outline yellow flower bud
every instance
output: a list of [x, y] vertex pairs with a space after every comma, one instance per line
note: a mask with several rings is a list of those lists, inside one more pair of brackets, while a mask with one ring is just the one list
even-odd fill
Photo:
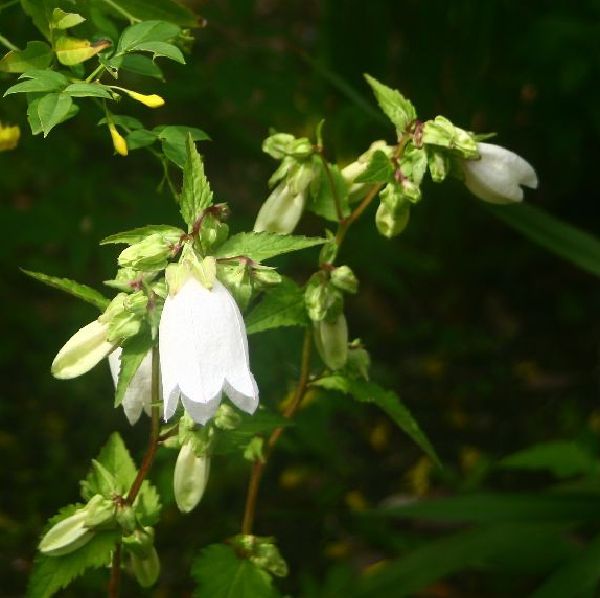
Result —
[[4, 126], [0, 123], [0, 151], [6, 151], [13, 150], [17, 146], [20, 136], [20, 130], [18, 126]]
[[126, 140], [123, 137], [118, 131], [115, 126], [111, 121], [108, 126], [112, 140], [116, 153], [122, 156], [128, 156], [128, 149]]
[[132, 98], [138, 101], [146, 106], [150, 108], [156, 108], [161, 107], [165, 104], [165, 100], [161, 96], [154, 94], [147, 95], [132, 91], [128, 90], [123, 90]]

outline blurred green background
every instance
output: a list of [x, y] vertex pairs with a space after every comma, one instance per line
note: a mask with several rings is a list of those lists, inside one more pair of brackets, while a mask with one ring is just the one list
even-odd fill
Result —
[[[376, 234], [372, 208], [351, 232], [341, 261], [352, 265], [361, 281], [360, 294], [347, 301], [351, 336], [363, 338], [373, 357], [372, 379], [398, 392], [426, 431], [445, 464], [443, 472], [432, 468], [414, 445], [377, 410], [337, 396], [318, 397], [299, 413], [296, 426], [286, 433], [261, 487], [256, 532], [276, 536], [292, 571], [280, 586], [295, 596], [339, 596], [351, 577], [380, 560], [394, 562], [455, 528], [444, 524], [366, 519], [361, 510], [420, 497], [438, 497], [476, 491], [537, 492], [554, 482], [548, 471], [516, 471], [495, 467], [500, 458], [545, 440], [574, 440], [596, 457], [600, 430], [598, 395], [598, 280], [527, 240], [498, 219], [456, 181], [440, 186], [426, 183], [424, 200], [413, 210], [408, 231], [391, 243]], [[128, 105], [146, 125], [183, 124], [204, 129], [214, 140], [200, 145], [217, 200], [230, 202], [234, 232], [251, 227], [275, 163], [259, 149], [269, 127], [311, 137], [318, 120], [325, 118], [326, 151], [331, 160], [346, 164], [378, 137], [393, 141], [393, 131], [380, 114], [361, 75], [366, 71], [412, 98], [421, 119], [443, 114], [460, 126], [480, 132], [498, 131], [497, 142], [521, 154], [537, 168], [541, 187], [525, 200], [590, 233], [598, 230], [598, 134], [600, 127], [600, 4], [597, 0], [521, 2], [505, 0], [302, 1], [224, 0], [189, 4], [207, 19], [185, 67], [166, 63], [167, 84], [135, 79], [135, 87], [165, 95], [167, 106], [154, 112]], [[156, 162], [144, 152], [114, 157], [106, 128], [95, 126], [99, 116], [90, 105], [45, 140], [29, 135], [23, 98], [11, 96], [0, 103], [0, 120], [20, 124], [23, 134], [18, 150], [0, 154], [0, 304], [2, 308], [0, 434], [0, 596], [22, 596], [41, 526], [61, 506], [78, 498], [78, 481], [112, 430], [118, 428], [138, 460], [145, 446], [147, 420], [130, 429], [121, 411], [112, 409], [112, 384], [105, 364], [69, 384], [52, 379], [48, 370], [54, 355], [75, 330], [97, 316], [92, 308], [24, 277], [18, 267], [74, 278], [97, 288], [115, 272], [116, 247], [97, 247], [106, 234], [149, 223], [178, 223], [178, 210], [168, 195], [156, 190], [161, 174]], [[238, 533], [249, 467], [242, 461], [214, 460], [208, 489], [200, 508], [186, 518], [178, 515], [170, 488], [175, 452], [163, 451], [152, 475], [166, 503], [156, 538], [164, 569], [158, 586], [146, 595], [185, 596], [191, 592], [190, 561], [200, 547]], [[414, 596], [526, 596], [563, 557], [541, 542], [539, 564], [496, 562], [415, 586]], [[297, 374], [301, 331], [284, 329], [251, 337], [252, 363], [265, 403], [276, 406]], [[0, 30], [18, 44], [40, 37], [17, 7], [0, 13]], [[315, 266], [316, 250], [277, 262], [301, 283]], [[99, 571], [76, 583], [66, 596], [101, 595], [107, 572]], [[568, 531], [575, 555], [595, 527]], [[317, 220], [309, 215], [299, 229], [307, 234], [321, 234]], [[125, 580], [124, 596], [142, 595], [133, 582]], [[369, 595], [393, 596], [388, 587]]]

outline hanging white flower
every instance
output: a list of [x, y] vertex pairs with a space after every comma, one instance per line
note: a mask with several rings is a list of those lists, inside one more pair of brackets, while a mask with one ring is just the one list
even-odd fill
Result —
[[[152, 353], [150, 350], [142, 361], [129, 384], [123, 398], [122, 403], [123, 409], [126, 416], [132, 426], [139, 420], [139, 418], [143, 409], [149, 417], [151, 415], [152, 389]], [[117, 386], [121, 363], [121, 355], [122, 351], [121, 347], [117, 347], [108, 357], [111, 373], [115, 387]]]
[[468, 189], [479, 198], [490, 203], [503, 204], [523, 201], [523, 186], [536, 189], [539, 184], [535, 170], [528, 162], [518, 155], [498, 145], [483, 143], [478, 143], [477, 148], [481, 158], [472, 160], [465, 160], [461, 162], [465, 178], [464, 182]]
[[182, 265], [174, 266], [173, 275], [167, 270], [169, 293], [164, 305], [159, 328], [159, 344], [165, 421], [175, 413], [180, 397], [185, 409], [196, 423], [205, 424], [215, 413], [221, 401], [223, 391], [239, 409], [253, 414], [258, 404], [258, 388], [250, 370], [247, 338], [245, 325], [237, 304], [229, 292], [214, 276], [214, 258], [205, 258], [204, 262], [186, 268]]

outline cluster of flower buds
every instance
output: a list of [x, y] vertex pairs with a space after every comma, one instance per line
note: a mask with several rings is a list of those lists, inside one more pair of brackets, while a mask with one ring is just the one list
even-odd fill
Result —
[[278, 133], [267, 138], [263, 144], [263, 150], [274, 158], [282, 161], [269, 181], [269, 186], [274, 187], [272, 192], [259, 211], [254, 227], [255, 232], [264, 231], [282, 233], [291, 233], [296, 227], [304, 210], [308, 194], [308, 189], [316, 174], [315, 148], [307, 138], [295, 138], [292, 134]]

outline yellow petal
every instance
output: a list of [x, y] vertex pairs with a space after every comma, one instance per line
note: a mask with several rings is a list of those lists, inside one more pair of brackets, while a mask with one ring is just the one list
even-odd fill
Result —
[[18, 126], [4, 126], [0, 124], [0, 151], [6, 151], [13, 150], [17, 146], [20, 136], [20, 130]]
[[147, 95], [132, 91], [128, 90], [124, 90], [129, 96], [143, 104], [148, 107], [153, 108], [157, 108], [163, 106], [165, 103], [164, 99], [160, 96], [156, 94]]
[[109, 129], [115, 150], [119, 155], [124, 156], [128, 156], [128, 149], [126, 141], [113, 124], [109, 122]]

